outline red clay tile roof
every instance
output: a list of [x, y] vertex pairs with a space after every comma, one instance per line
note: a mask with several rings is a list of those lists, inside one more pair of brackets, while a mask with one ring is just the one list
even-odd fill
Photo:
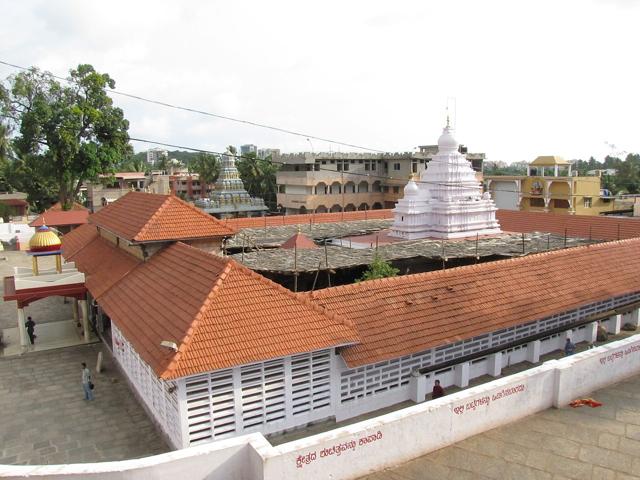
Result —
[[35, 227], [44, 225], [57, 227], [56, 226], [80, 225], [88, 223], [89, 211], [87, 210], [82, 211], [80, 210], [70, 210], [68, 211], [49, 211], [45, 212], [29, 223], [30, 226]]
[[6, 199], [0, 198], [0, 204], [3, 204], [9, 206], [27, 206], [28, 202], [27, 201], [22, 199], [10, 198]]
[[62, 236], [63, 256], [69, 262], [70, 257], [86, 246], [98, 236], [97, 231], [95, 226], [90, 224], [84, 224], [74, 229], [70, 232]]
[[136, 192], [130, 192], [115, 202], [97, 212], [90, 217], [90, 222], [121, 237], [133, 242], [145, 242], [179, 240], [228, 236], [236, 233], [236, 229], [228, 226], [197, 208], [172, 195], [164, 195]]
[[567, 237], [579, 237], [606, 240], [615, 240], [640, 237], [640, 219], [631, 217], [626, 218], [616, 217], [577, 215], [567, 215], [537, 212], [498, 210], [496, 216], [499, 221], [503, 231], [528, 233], [533, 231], [553, 233], [564, 236], [566, 230]]
[[[314, 304], [231, 260], [213, 255], [181, 243], [176, 243], [159, 252], [130, 273], [102, 297], [100, 304], [141, 356], [161, 378], [171, 379], [248, 363], [357, 342], [358, 338], [350, 322], [325, 312]], [[174, 342], [178, 345], [178, 353], [159, 345], [164, 340]]]
[[66, 256], [66, 260], [75, 262], [77, 269], [85, 274], [85, 285], [94, 298], [100, 299], [100, 297], [132, 270], [142, 262], [140, 260], [119, 248], [103, 238], [98, 236], [72, 255]]
[[301, 233], [297, 232], [280, 246], [280, 248], [289, 249], [294, 249], [292, 248], [301, 249], [314, 249], [319, 248], [313, 240]]
[[302, 294], [326, 309], [354, 322], [361, 340], [360, 344], [343, 349], [342, 356], [351, 368], [426, 350], [433, 347], [469, 338], [493, 331], [539, 319], [589, 303], [640, 290], [640, 238], [583, 247], [573, 248], [519, 258], [420, 274], [364, 282]]

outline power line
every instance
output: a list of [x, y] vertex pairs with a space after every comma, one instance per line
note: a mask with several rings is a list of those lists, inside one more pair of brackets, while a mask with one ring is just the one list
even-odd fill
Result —
[[[220, 119], [270, 130], [288, 134], [308, 139], [312, 139], [338, 145], [380, 153], [386, 153], [381, 150], [331, 139], [288, 129], [265, 124], [201, 110], [172, 104], [162, 101], [147, 98], [137, 95], [114, 90], [116, 89], [105, 88], [105, 90], [117, 95], [161, 106]], [[25, 71], [31, 70], [30, 68], [14, 64], [0, 60], [0, 64]], [[70, 79], [55, 75], [47, 72], [54, 78], [70, 83], [77, 83]]]

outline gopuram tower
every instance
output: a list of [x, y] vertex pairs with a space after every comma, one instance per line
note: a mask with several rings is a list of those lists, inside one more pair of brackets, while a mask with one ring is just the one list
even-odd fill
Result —
[[447, 124], [438, 140], [438, 152], [427, 165], [418, 182], [411, 178], [404, 190], [404, 198], [398, 201], [394, 210], [394, 222], [389, 235], [406, 239], [433, 238], [449, 239], [479, 235], [501, 234], [499, 225], [495, 218], [496, 206], [488, 193], [483, 194], [481, 184], [477, 180], [469, 162], [458, 150], [459, 146], [452, 134], [452, 130], [447, 119]]

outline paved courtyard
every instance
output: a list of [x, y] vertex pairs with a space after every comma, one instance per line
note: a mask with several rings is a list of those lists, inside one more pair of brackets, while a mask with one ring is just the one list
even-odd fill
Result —
[[576, 479], [611, 480], [640, 479], [640, 375], [592, 394], [593, 398], [605, 404], [600, 408], [583, 407], [577, 408], [550, 409], [515, 423], [480, 434], [397, 467], [366, 476], [361, 480], [518, 479], [553, 480]]
[[[169, 450], [144, 411], [132, 394], [107, 353], [103, 353], [105, 370], [99, 374], [94, 371], [98, 352], [107, 348], [100, 343], [41, 352], [34, 352], [21, 356], [0, 358], [0, 464], [54, 464], [105, 461], [139, 457], [165, 452]], [[95, 386], [95, 401], [85, 402], [81, 384], [81, 364], [84, 360], [91, 368]]]

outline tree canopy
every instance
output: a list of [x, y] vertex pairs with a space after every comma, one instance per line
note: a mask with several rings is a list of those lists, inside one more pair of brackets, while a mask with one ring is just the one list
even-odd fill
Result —
[[270, 209], [275, 210], [277, 202], [276, 199], [277, 193], [276, 178], [276, 174], [278, 167], [272, 163], [270, 155], [264, 159], [258, 158], [256, 154], [252, 152], [243, 156], [236, 161], [236, 166], [247, 191], [250, 195], [262, 198]]
[[131, 154], [128, 133], [129, 124], [120, 108], [115, 107], [106, 90], [115, 88], [115, 81], [107, 74], [98, 73], [91, 65], [84, 64], [72, 69], [66, 83], [61, 84], [50, 74], [34, 68], [9, 77], [3, 94], [2, 115], [9, 119], [8, 128], [14, 133], [11, 144], [16, 158], [8, 168], [16, 187], [28, 193], [31, 202], [42, 208], [57, 199], [66, 208], [70, 208], [78, 196], [82, 183], [88, 180], [96, 180], [100, 175], [114, 173], [116, 165]]

